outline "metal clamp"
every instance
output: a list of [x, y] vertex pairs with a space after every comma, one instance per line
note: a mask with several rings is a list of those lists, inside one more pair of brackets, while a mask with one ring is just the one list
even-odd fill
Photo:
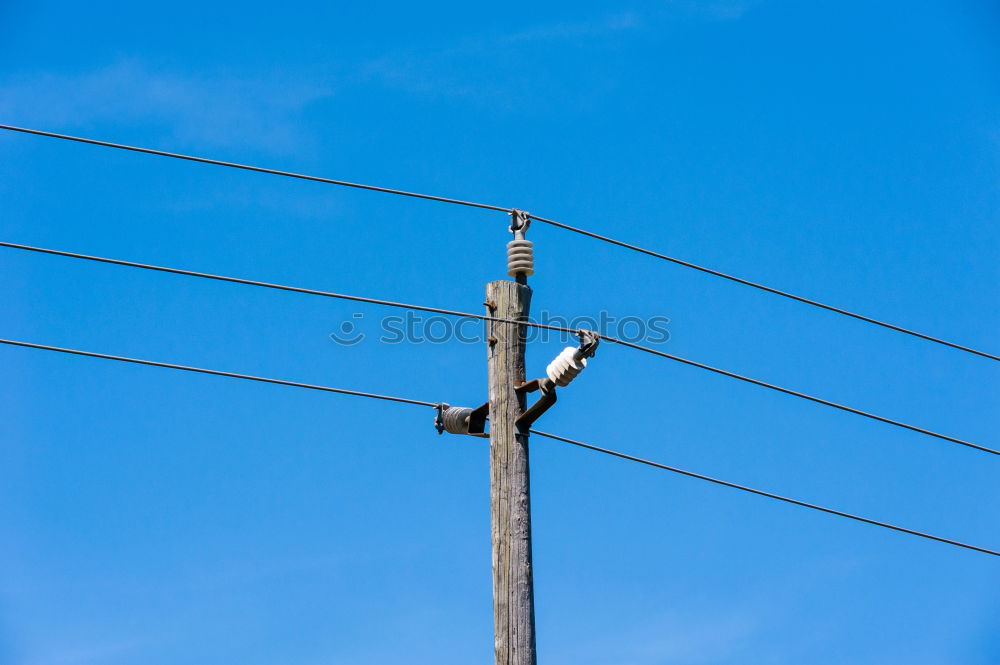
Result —
[[597, 348], [600, 342], [600, 335], [596, 332], [584, 329], [580, 329], [576, 333], [580, 341], [579, 348], [579, 353], [581, 358], [590, 358], [595, 356]]
[[519, 237], [523, 238], [523, 235], [530, 225], [531, 216], [527, 212], [516, 209], [510, 211], [511, 221], [511, 225], [509, 228], [510, 232], [516, 235], [519, 231], [521, 235]]

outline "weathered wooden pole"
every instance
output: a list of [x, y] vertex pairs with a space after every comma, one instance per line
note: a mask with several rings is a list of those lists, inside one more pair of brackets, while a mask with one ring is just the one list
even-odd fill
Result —
[[[519, 430], [514, 421], [525, 411], [525, 396], [514, 389], [525, 381], [525, 325], [490, 322], [491, 332], [488, 349], [490, 436], [490, 482], [493, 586], [496, 665], [536, 665], [531, 534], [528, 434]], [[487, 284], [487, 301], [492, 317], [511, 320], [526, 320], [529, 310], [531, 293], [523, 274], [517, 274], [518, 282], [496, 281]]]

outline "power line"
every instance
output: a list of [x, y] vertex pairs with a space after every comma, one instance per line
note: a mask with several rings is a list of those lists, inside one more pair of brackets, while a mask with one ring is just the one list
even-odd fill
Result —
[[1000, 356], [961, 345], [836, 307], [712, 269], [634, 245], [555, 221], [531, 215], [531, 219], [607, 243], [679, 265], [799, 302], [922, 339], [928, 341], [997, 361], [1000, 361]]
[[756, 379], [694, 361], [678, 356], [646, 347], [622, 340], [601, 336], [607, 341], [678, 362], [782, 393], [881, 422], [992, 454], [1000, 456], [1000, 451], [953, 437], [945, 435], [841, 404], [769, 383]]
[[[365, 303], [499, 323], [514, 324], [568, 334], [575, 334], [579, 331], [564, 327], [527, 321], [519, 321], [446, 309], [350, 295], [212, 274], [50, 249], [0, 241], [0, 247], [22, 250], [116, 265], [266, 288]], [[1000, 451], [984, 446], [891, 419], [759, 380], [607, 335], [598, 335], [602, 340], [647, 353], [748, 383], [884, 423], [995, 455], [1000, 455]]]
[[995, 556], [1000, 556], [1000, 552], [921, 532], [856, 515], [741, 485], [701, 474], [662, 464], [590, 444], [532, 429], [531, 433], [536, 435], [645, 465], [749, 493], [838, 516], [880, 527], [915, 536]]
[[462, 318], [470, 318], [483, 321], [523, 325], [556, 332], [574, 334], [578, 331], [568, 328], [527, 321], [519, 321], [447, 309], [351, 295], [221, 275], [155, 265], [39, 247], [0, 241], [0, 247], [8, 248], [135, 268], [238, 284], [357, 302], [438, 314]]
[[[508, 213], [514, 212], [512, 208], [352, 182], [290, 172], [122, 144], [8, 125], [0, 125], [0, 129], [27, 134], [176, 159], [322, 183], [470, 207]], [[800, 296], [673, 257], [661, 253], [539, 216], [531, 215], [531, 219], [562, 229], [731, 281], [776, 295], [938, 344], [1000, 362], [1000, 356], [961, 345]]]
[[371, 185], [314, 176], [231, 162], [110, 142], [8, 125], [0, 125], [0, 129], [116, 149], [230, 168], [358, 189], [378, 192], [445, 203], [509, 213], [511, 209], [492, 205]]
[[[351, 295], [253, 280], [187, 270], [65, 251], [6, 242], [0, 242], [0, 247], [15, 249], [141, 269], [200, 278], [304, 294], [351, 301], [459, 317], [467, 317], [481, 320], [504, 321], [493, 317], [445, 309]], [[569, 329], [526, 323], [556, 331], [574, 332]]]
[[0, 343], [8, 345], [56, 352], [102, 359], [211, 375], [307, 389], [340, 394], [429, 407], [437, 407], [435, 403], [377, 394], [329, 387], [311, 384], [242, 374], [127, 357], [45, 345], [14, 340], [0, 339]]
[[[39, 344], [16, 340], [0, 339], [0, 344], [135, 364], [286, 386], [427, 407], [438, 407], [437, 403], [311, 384], [182, 365]], [[789, 498], [673, 467], [649, 461], [623, 453], [536, 430], [530, 430], [533, 434], [620, 458], [773, 499], [811, 509], [947, 544], [999, 557], [1000, 552], [947, 539]]]

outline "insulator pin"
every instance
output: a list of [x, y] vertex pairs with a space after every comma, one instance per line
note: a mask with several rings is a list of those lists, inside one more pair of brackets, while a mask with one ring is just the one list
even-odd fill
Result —
[[531, 277], [534, 273], [533, 260], [533, 243], [528, 240], [521, 238], [517, 238], [507, 243], [508, 273], [509, 276], [515, 277], [519, 274], [524, 274]]
[[563, 387], [569, 384], [586, 366], [586, 359], [582, 354], [579, 348], [575, 347], [567, 347], [546, 367], [546, 375], [558, 386]]

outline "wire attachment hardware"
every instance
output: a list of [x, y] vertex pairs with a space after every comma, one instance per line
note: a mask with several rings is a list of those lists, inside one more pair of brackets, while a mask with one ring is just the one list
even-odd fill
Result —
[[530, 224], [530, 216], [525, 211], [514, 210], [510, 213], [512, 222], [509, 229], [514, 235], [514, 239], [507, 244], [508, 275], [515, 278], [521, 275], [527, 277], [534, 275], [533, 256], [533, 243], [525, 239], [524, 235]]
[[488, 402], [476, 408], [460, 407], [453, 407], [445, 403], [436, 404], [437, 411], [434, 424], [439, 435], [447, 431], [448, 433], [481, 437], [486, 437], [485, 426], [489, 409]]
[[593, 358], [596, 354], [596, 350], [600, 342], [600, 335], [596, 332], [584, 329], [580, 329], [576, 333], [579, 339], [579, 350], [583, 358]]

